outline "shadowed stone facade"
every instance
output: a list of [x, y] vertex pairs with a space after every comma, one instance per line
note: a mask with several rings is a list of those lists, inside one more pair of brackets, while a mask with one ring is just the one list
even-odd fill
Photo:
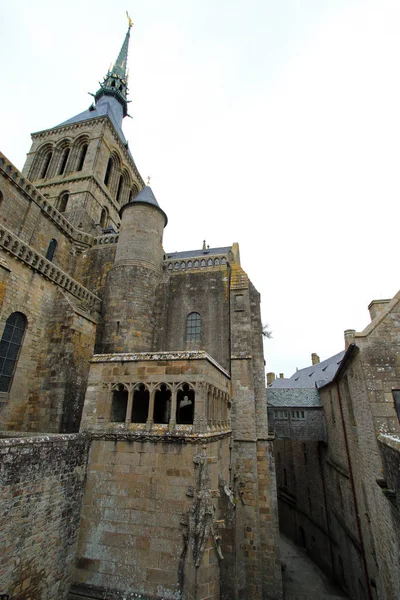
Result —
[[[19, 519], [17, 503], [10, 503], [11, 520], [4, 525], [7, 544], [23, 549], [18, 558], [11, 552], [0, 594], [12, 594], [13, 600], [66, 598], [71, 585], [71, 597], [212, 600], [280, 599], [282, 595], [278, 542], [277, 509], [272, 439], [268, 434], [259, 295], [241, 266], [238, 245], [170, 253], [163, 250], [163, 232], [168, 220], [149, 187], [143, 183], [120, 127], [127, 112], [126, 64], [130, 27], [117, 61], [106, 76], [89, 109], [55, 127], [32, 135], [32, 145], [22, 174], [0, 153], [0, 399], [1, 431], [12, 448], [6, 458], [6, 484], [24, 497], [23, 520], [38, 512], [27, 535], [13, 518]], [[39, 561], [31, 536], [39, 543], [46, 531], [47, 555]], [[61, 490], [42, 513], [48, 482]], [[23, 455], [28, 454], [36, 481], [29, 479], [29, 468], [18, 474]], [[68, 541], [58, 539], [68, 520]], [[32, 565], [40, 572], [41, 583], [30, 574]], [[50, 444], [44, 433], [53, 433]]]
[[[400, 468], [400, 406], [396, 407], [397, 392], [400, 388], [399, 333], [400, 292], [391, 300], [375, 301], [370, 304], [371, 322], [362, 332], [345, 331], [346, 351], [321, 363], [295, 373], [290, 379], [279, 379], [266, 391], [272, 403], [268, 410], [279, 415], [275, 419], [277, 438], [275, 444], [280, 526], [287, 535], [306, 548], [315, 561], [339, 582], [352, 599], [361, 600], [365, 598], [390, 600], [400, 597], [400, 575], [398, 561], [400, 554], [399, 476]], [[326, 437], [316, 440], [305, 419], [301, 438], [289, 428], [282, 427], [280, 417], [284, 410], [306, 410], [300, 400], [311, 393], [318, 396], [326, 428]], [[300, 389], [296, 383], [306, 380], [312, 372], [317, 373], [308, 388]], [[333, 366], [324, 378], [323, 369], [329, 364]]]

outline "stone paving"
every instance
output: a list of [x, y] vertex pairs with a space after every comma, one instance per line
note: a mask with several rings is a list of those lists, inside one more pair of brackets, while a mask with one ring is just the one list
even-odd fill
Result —
[[287, 566], [283, 572], [283, 580], [284, 600], [341, 600], [349, 598], [341, 590], [331, 583], [314, 562], [310, 559], [305, 551], [297, 546], [290, 540], [281, 534], [281, 560]]

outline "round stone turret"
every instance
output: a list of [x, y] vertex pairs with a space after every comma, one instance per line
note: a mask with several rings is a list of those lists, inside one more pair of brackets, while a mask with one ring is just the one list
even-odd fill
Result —
[[140, 352], [153, 351], [152, 346], [156, 319], [154, 309], [162, 271], [163, 255], [162, 241], [164, 228], [167, 222], [167, 217], [158, 204], [150, 187], [146, 185], [133, 201], [123, 206], [121, 210], [121, 226], [114, 264], [108, 273], [103, 308], [104, 319], [101, 338], [96, 351], [103, 353]]

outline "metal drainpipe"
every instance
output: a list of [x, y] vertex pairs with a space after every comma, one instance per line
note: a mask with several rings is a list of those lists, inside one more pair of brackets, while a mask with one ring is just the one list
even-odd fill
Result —
[[350, 479], [352, 490], [353, 500], [360, 543], [363, 563], [367, 586], [368, 596], [369, 600], [373, 600], [372, 592], [370, 587], [368, 569], [366, 559], [361, 527], [358, 510], [354, 481], [347, 436], [344, 419], [342, 403], [340, 394], [339, 385], [336, 380], [336, 385], [338, 396], [341, 419], [342, 427], [344, 435], [345, 446], [347, 458], [349, 469]]

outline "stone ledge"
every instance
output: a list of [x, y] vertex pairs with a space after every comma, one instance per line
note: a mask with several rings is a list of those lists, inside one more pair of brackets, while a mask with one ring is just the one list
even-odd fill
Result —
[[208, 432], [203, 434], [199, 433], [185, 433], [180, 431], [174, 433], [168, 432], [162, 433], [153, 433], [150, 431], [118, 431], [112, 432], [106, 431], [100, 432], [84, 431], [90, 436], [92, 440], [119, 441], [128, 441], [132, 442], [136, 441], [156, 443], [160, 442], [165, 443], [176, 443], [180, 444], [193, 443], [195, 444], [200, 442], [205, 443], [209, 443], [231, 436], [232, 430], [224, 430], [226, 431]]

